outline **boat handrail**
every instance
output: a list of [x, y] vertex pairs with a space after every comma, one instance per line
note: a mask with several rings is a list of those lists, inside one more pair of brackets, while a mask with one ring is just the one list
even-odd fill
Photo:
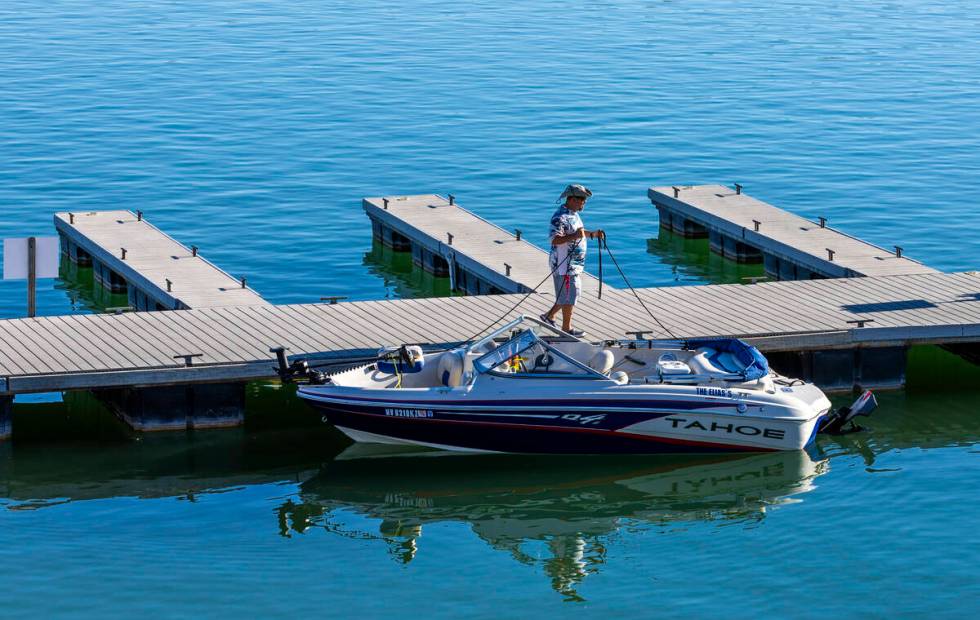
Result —
[[[617, 340], [604, 340], [603, 344], [607, 346], [618, 346], [624, 348], [640, 348], [670, 350], [686, 350], [686, 341], [677, 339], [619, 339]], [[643, 346], [638, 346], [642, 343]]]
[[[670, 384], [679, 381], [708, 382], [714, 380], [720, 380], [730, 382], [740, 382], [757, 381], [757, 379], [750, 379], [743, 373], [689, 373], [683, 374], [660, 375], [661, 379], [661, 383]], [[658, 375], [649, 375], [649, 377], [654, 377]]]

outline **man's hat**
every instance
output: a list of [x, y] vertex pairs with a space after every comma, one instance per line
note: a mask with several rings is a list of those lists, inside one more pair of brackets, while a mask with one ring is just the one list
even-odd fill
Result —
[[560, 201], [570, 197], [579, 197], [585, 199], [587, 199], [592, 196], [592, 192], [586, 186], [579, 184], [570, 184], [565, 188], [560, 197]]

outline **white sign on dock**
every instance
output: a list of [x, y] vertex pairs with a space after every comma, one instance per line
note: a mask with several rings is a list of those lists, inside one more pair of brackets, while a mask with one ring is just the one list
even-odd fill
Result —
[[[3, 280], [29, 279], [29, 238], [8, 238], [3, 240]], [[58, 237], [35, 237], [35, 255], [36, 267], [35, 278], [56, 278], [59, 274], [60, 250]]]

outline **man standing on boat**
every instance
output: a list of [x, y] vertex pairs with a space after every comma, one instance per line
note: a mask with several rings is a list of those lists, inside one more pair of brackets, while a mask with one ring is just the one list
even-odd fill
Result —
[[551, 249], [549, 258], [556, 294], [556, 302], [548, 312], [541, 315], [541, 319], [553, 325], [558, 311], [562, 313], [562, 330], [576, 336], [582, 336], [584, 332], [570, 327], [574, 306], [581, 291], [581, 278], [584, 270], [588, 239], [602, 238], [604, 234], [603, 230], [586, 231], [579, 214], [584, 208], [587, 200], [593, 193], [583, 185], [573, 184], [566, 187], [559, 199], [565, 201], [552, 216], [550, 226]]

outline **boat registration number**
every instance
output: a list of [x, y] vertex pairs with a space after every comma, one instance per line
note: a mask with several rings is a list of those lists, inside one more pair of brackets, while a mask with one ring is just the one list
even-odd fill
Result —
[[384, 415], [391, 417], [414, 418], [431, 418], [435, 415], [432, 410], [422, 409], [389, 408], [384, 408]]

